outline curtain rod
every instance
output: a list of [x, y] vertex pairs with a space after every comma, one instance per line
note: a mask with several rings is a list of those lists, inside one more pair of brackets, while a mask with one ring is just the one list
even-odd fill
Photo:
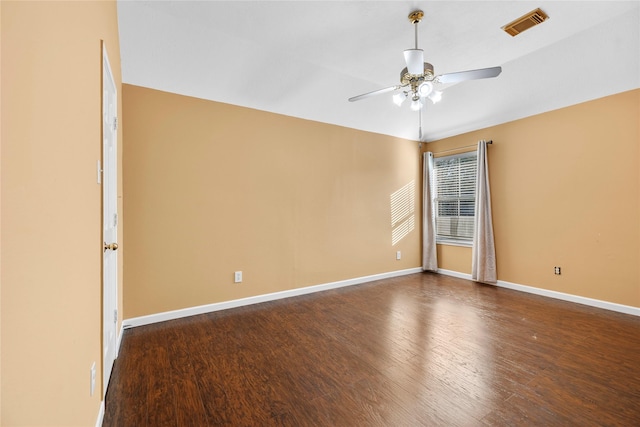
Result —
[[[461, 150], [466, 148], [477, 147], [477, 144], [473, 144], [475, 145], [471, 145], [455, 148], [446, 150], [438, 152], [433, 152], [434, 156], [436, 154], [440, 154], [453, 151]], [[490, 141], [486, 141], [487, 144], [492, 144], [492, 140], [488, 140]]]

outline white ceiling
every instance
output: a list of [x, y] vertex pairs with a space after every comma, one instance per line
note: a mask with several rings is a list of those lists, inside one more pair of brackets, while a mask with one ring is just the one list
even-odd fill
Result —
[[[203, 1], [118, 1], [118, 12], [123, 82], [127, 83], [296, 117], [415, 140], [419, 139], [419, 114], [410, 110], [408, 104], [396, 107], [389, 93], [351, 103], [346, 98], [399, 83], [400, 70], [405, 66], [402, 50], [414, 47], [414, 29], [406, 17], [414, 9], [424, 10], [425, 17], [419, 25], [419, 47], [425, 50], [425, 60], [433, 64], [437, 74], [502, 65], [503, 71], [497, 78], [464, 82], [445, 88], [442, 101], [435, 105], [428, 103], [422, 114], [422, 139], [428, 141], [454, 135], [640, 87], [640, 1]], [[539, 6], [551, 19], [515, 37], [505, 34], [500, 27]]]

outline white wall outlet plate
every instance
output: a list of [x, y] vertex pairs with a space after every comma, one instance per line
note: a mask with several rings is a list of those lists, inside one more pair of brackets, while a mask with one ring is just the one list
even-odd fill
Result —
[[234, 283], [241, 283], [242, 281], [242, 271], [236, 271], [234, 274]]

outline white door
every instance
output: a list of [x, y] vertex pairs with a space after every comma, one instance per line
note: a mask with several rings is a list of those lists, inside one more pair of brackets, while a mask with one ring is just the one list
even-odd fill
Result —
[[114, 361], [116, 357], [117, 329], [117, 283], [118, 277], [117, 252], [117, 227], [118, 223], [117, 210], [117, 95], [115, 83], [111, 71], [105, 47], [103, 46], [102, 91], [103, 95], [102, 109], [103, 147], [102, 164], [103, 174], [102, 179], [103, 211], [103, 326], [103, 395], [105, 395]]

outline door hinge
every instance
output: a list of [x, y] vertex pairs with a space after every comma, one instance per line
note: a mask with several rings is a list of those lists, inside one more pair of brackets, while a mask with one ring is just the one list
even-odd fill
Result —
[[113, 125], [113, 129], [115, 132], [118, 128], [118, 120], [117, 116], [114, 116]]
[[118, 310], [116, 310], [118, 309], [114, 310], [114, 323], [117, 323], [118, 317]]

